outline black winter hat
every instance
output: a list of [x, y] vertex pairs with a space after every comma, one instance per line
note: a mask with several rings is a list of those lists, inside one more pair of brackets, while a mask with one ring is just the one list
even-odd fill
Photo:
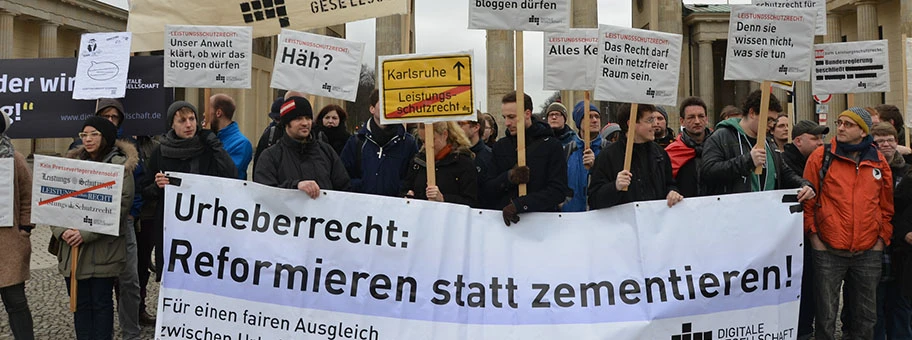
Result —
[[311, 103], [305, 98], [296, 96], [290, 98], [282, 105], [280, 113], [280, 120], [281, 124], [286, 125], [296, 118], [303, 116], [313, 119], [313, 113]]
[[117, 125], [123, 124], [125, 118], [123, 105], [120, 101], [116, 99], [107, 98], [99, 99], [97, 104], [98, 108], [95, 113], [96, 116], [100, 114], [108, 108], [111, 107], [115, 108], [117, 110], [119, 117], [119, 124]]
[[83, 126], [83, 130], [87, 126], [91, 126], [101, 133], [104, 141], [105, 149], [113, 146], [117, 138], [117, 129], [112, 122], [104, 118], [97, 116], [93, 116], [88, 118], [87, 118]]
[[269, 117], [274, 120], [278, 120], [280, 117], [281, 108], [285, 101], [283, 97], [279, 97], [274, 100], [274, 101], [271, 107], [271, 111], [268, 114]]
[[170, 105], [167, 111], [166, 129], [169, 130], [171, 129], [176, 112], [182, 108], [186, 107], [190, 109], [195, 113], [197, 121], [197, 130], [199, 131], [202, 127], [202, 119], [196, 107], [192, 104], [188, 102], [184, 101], [176, 101]]

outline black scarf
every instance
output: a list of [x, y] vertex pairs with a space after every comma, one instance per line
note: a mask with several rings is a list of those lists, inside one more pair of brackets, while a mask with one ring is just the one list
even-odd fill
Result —
[[9, 158], [13, 157], [14, 153], [14, 148], [9, 137], [3, 132], [0, 136], [0, 158]]
[[[201, 138], [199, 132], [190, 138], [184, 139], [178, 137], [173, 129], [165, 134], [160, 142], [161, 146], [161, 152], [163, 157], [178, 159], [188, 159], [198, 156], [203, 153], [206, 147]], [[207, 139], [216, 138], [214, 134], [209, 134]]]
[[373, 120], [375, 119], [370, 119], [370, 125], [371, 139], [380, 146], [384, 146], [391, 140], [396, 136], [396, 129], [391, 126], [381, 127]]

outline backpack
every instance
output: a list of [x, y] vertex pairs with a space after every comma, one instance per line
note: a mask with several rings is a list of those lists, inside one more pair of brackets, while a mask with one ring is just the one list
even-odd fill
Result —
[[[825, 176], [832, 162], [833, 158], [833, 154], [830, 148], [830, 144], [823, 144], [824, 154], [821, 167], [818, 172], [819, 183], [816, 194], [817, 197], [822, 197]], [[816, 202], [816, 207], [818, 208], [821, 206], [819, 198]]]

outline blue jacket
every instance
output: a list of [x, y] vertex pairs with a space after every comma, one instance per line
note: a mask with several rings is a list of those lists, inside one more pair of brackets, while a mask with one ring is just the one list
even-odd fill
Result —
[[253, 148], [251, 143], [240, 131], [236, 122], [233, 122], [220, 130], [217, 134], [222, 143], [225, 150], [229, 154], [237, 169], [238, 178], [242, 180], [247, 180], [247, 170], [253, 156]]
[[[568, 184], [573, 192], [573, 198], [562, 206], [562, 211], [567, 212], [579, 212], [587, 210], [587, 196], [589, 180], [589, 171], [584, 167], [583, 162], [584, 141], [574, 134], [574, 140], [572, 145], [573, 149], [567, 161], [568, 173]], [[590, 147], [597, 157], [602, 149], [602, 138], [593, 138], [590, 142]]]
[[417, 151], [417, 145], [414, 137], [406, 132], [405, 128], [399, 124], [386, 127], [395, 130], [395, 136], [384, 145], [378, 145], [374, 140], [369, 119], [359, 131], [348, 139], [342, 151], [341, 158], [351, 180], [351, 190], [355, 192], [397, 197], [402, 194], [403, 182], [407, 175], [410, 163]]

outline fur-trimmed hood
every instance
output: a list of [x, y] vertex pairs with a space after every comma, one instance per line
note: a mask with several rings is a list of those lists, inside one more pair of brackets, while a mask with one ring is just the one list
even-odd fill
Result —
[[[119, 138], [115, 143], [112, 149], [102, 160], [103, 162], [108, 163], [124, 165], [126, 173], [133, 173], [139, 162], [139, 154], [135, 146], [128, 141]], [[67, 152], [66, 158], [88, 160], [88, 155], [83, 144]]]

